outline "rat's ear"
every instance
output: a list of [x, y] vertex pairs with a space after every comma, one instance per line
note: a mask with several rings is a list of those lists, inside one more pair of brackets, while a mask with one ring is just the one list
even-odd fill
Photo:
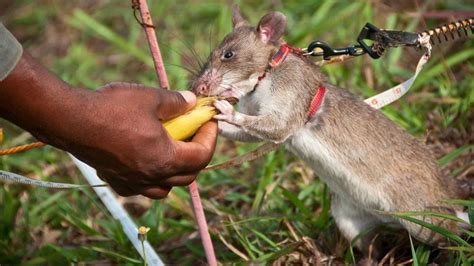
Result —
[[286, 24], [286, 16], [279, 12], [273, 12], [263, 16], [258, 25], [257, 30], [261, 40], [265, 43], [278, 41], [284, 33]]
[[232, 19], [233, 27], [234, 29], [242, 26], [247, 25], [247, 22], [242, 15], [240, 9], [238, 5], [234, 5], [232, 15]]

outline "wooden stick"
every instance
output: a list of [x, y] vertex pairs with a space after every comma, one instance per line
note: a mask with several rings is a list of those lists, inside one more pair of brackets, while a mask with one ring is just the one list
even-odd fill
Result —
[[[146, 35], [148, 40], [149, 46], [154, 62], [158, 77], [160, 82], [160, 86], [165, 89], [169, 89], [169, 85], [158, 42], [155, 33], [155, 27], [154, 27], [146, 0], [138, 0], [139, 4], [142, 21], [142, 25], [145, 29]], [[188, 186], [188, 187], [192, 202], [192, 204], [200, 235], [205, 252], [208, 264], [211, 266], [217, 265], [217, 262], [211, 238], [208, 230], [208, 226], [206, 220], [196, 181], [195, 181]]]

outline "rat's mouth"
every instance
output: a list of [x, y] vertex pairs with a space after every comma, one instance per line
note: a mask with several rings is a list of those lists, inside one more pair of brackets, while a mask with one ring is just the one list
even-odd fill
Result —
[[218, 94], [218, 96], [227, 97], [236, 97], [236, 96], [235, 92], [231, 89], [227, 89], [223, 91]]
[[218, 96], [226, 97], [226, 98], [230, 97], [240, 99], [243, 95], [243, 94], [239, 89], [232, 85], [223, 85], [225, 84], [218, 86], [223, 90], [218, 93]]

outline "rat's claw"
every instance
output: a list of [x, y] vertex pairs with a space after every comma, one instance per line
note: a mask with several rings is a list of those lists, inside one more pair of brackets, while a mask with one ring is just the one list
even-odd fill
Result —
[[234, 118], [235, 113], [234, 108], [228, 101], [224, 100], [217, 100], [214, 102], [214, 106], [220, 111], [220, 114], [214, 116], [215, 119], [225, 121], [231, 123], [233, 123], [235, 119]]
[[226, 100], [216, 100], [214, 103], [215, 107], [218, 108], [221, 113], [230, 113], [234, 112], [234, 109], [232, 105]]

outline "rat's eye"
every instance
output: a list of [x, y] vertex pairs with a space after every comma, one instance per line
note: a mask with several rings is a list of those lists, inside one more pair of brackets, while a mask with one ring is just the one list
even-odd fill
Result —
[[222, 55], [222, 59], [225, 60], [227, 60], [233, 58], [235, 54], [233, 54], [235, 53], [231, 51], [227, 51]]

